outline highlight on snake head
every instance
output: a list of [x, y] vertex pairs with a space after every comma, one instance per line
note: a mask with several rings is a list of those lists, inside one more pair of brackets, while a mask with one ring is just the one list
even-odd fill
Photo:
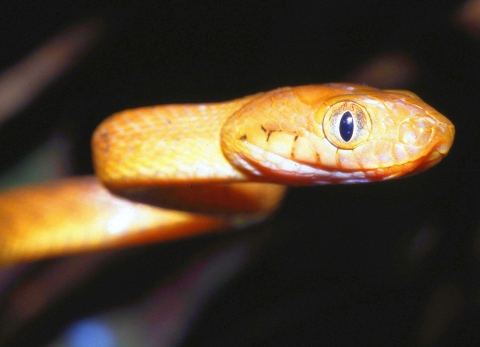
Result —
[[[323, 85], [276, 89], [256, 98], [236, 113], [240, 116], [229, 118], [222, 131], [225, 147], [224, 152], [230, 161], [253, 176], [262, 177], [276, 173], [278, 183], [297, 184], [347, 183], [368, 182], [389, 179], [420, 172], [436, 164], [447, 154], [453, 143], [455, 130], [453, 124], [446, 118], [411, 92], [395, 90], [382, 90], [354, 84], [328, 84]], [[258, 109], [264, 110], [262, 117], [258, 115]]]

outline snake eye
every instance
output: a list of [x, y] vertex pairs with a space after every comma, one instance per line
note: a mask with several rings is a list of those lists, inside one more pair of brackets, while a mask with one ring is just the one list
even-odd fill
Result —
[[367, 140], [371, 131], [371, 122], [370, 117], [365, 108], [357, 103], [350, 101], [341, 101], [330, 106], [325, 115], [323, 122], [323, 127], [324, 133], [329, 142], [335, 146], [342, 149], [351, 149], [355, 148], [360, 144]]
[[346, 111], [340, 120], [339, 128], [342, 139], [346, 142], [350, 141], [352, 137], [354, 128], [353, 117], [349, 111]]

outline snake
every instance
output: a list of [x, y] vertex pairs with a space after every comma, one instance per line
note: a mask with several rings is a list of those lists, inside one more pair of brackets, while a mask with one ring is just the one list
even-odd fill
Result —
[[421, 172], [435, 165], [445, 157], [453, 144], [455, 129], [448, 119], [411, 92], [403, 90], [382, 90], [362, 85], [343, 83], [330, 83], [280, 88], [228, 101], [197, 104], [177, 104], [143, 107], [119, 112], [107, 118], [97, 127], [92, 137], [92, 154], [95, 176], [73, 177], [57, 181], [12, 188], [0, 193], [0, 264], [11, 264], [56, 256], [170, 240], [224, 230], [238, 229], [265, 220], [277, 210], [288, 186], [365, 183], [392, 179]]

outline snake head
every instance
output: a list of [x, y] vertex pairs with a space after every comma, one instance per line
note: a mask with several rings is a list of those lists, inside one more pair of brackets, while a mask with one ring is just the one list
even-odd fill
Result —
[[438, 163], [448, 152], [452, 145], [454, 137], [454, 126], [449, 120], [424, 102], [416, 95], [407, 91], [383, 90], [352, 84], [329, 84], [278, 89], [262, 95], [239, 110], [225, 125], [222, 134], [225, 155], [237, 168], [260, 181], [275, 178], [275, 182], [294, 185], [305, 184], [370, 182], [389, 179], [422, 171]]

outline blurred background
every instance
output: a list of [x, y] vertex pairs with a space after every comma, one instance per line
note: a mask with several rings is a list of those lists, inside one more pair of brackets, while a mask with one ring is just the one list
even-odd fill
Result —
[[117, 4], [107, 1], [75, 2], [52, 1], [3, 4], [0, 25], [0, 142], [2, 187], [75, 175], [91, 174], [90, 137], [96, 125], [107, 116], [123, 109], [158, 104], [222, 101], [283, 86], [333, 82], [358, 82], [381, 88], [409, 89], [453, 121], [457, 133], [451, 152], [439, 165], [419, 175], [395, 181], [363, 185], [291, 188], [278, 214], [264, 225], [234, 233], [216, 234], [175, 242], [51, 259], [0, 270], [0, 346], [310, 346], [314, 345], [397, 346], [480, 346], [480, 257], [479, 210], [480, 116], [480, 1], [275, 1], [196, 2], [178, 0]]

